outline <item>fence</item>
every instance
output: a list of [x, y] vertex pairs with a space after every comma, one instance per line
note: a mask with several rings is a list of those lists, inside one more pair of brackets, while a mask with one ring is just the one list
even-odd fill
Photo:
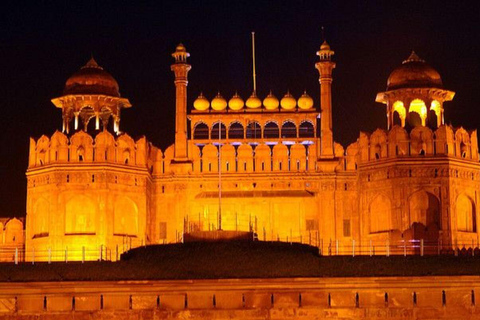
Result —
[[[306, 244], [318, 247], [320, 256], [343, 256], [347, 255], [351, 256], [364, 255], [372, 256], [379, 255], [387, 256], [394, 255], [419, 255], [419, 256], [430, 255], [480, 256], [480, 252], [479, 243], [473, 241], [469, 243], [443, 243], [441, 240], [435, 241], [420, 239], [402, 240], [393, 241], [389, 240], [382, 241], [378, 240], [367, 240], [361, 241], [349, 240], [330, 240], [326, 241], [320, 238], [317, 232], [295, 237], [284, 236], [284, 237], [277, 236], [277, 239], [266, 239], [266, 235], [255, 234], [254, 240], [265, 241], [274, 241], [292, 243], [299, 243]], [[29, 262], [33, 263], [40, 262], [63, 262], [67, 263], [73, 261], [116, 261], [120, 259], [120, 255], [124, 252], [135, 247], [129, 247], [125, 248], [117, 245], [114, 249], [102, 245], [98, 247], [84, 247], [60, 250], [54, 250], [50, 249], [44, 250], [27, 250], [23, 247], [0, 247], [0, 262], [12, 262], [16, 264], [20, 262]], [[183, 234], [179, 233], [177, 242], [183, 242]]]

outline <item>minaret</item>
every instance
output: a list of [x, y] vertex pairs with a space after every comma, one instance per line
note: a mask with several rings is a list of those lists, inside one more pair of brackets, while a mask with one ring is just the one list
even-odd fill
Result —
[[179, 162], [188, 162], [187, 147], [187, 90], [188, 80], [187, 78], [188, 72], [191, 68], [191, 65], [187, 64], [187, 58], [189, 55], [182, 43], [176, 47], [176, 51], [172, 55], [175, 59], [175, 63], [171, 66], [171, 70], [175, 73], [176, 101], [176, 115], [175, 138], [174, 157], [174, 161]]
[[334, 150], [332, 126], [332, 99], [331, 86], [333, 78], [332, 77], [332, 72], [336, 65], [331, 59], [334, 54], [327, 42], [325, 40], [317, 53], [321, 60], [314, 65], [319, 72], [320, 91], [321, 123], [321, 129], [320, 133], [321, 137], [320, 154], [319, 153], [320, 158], [334, 158]]

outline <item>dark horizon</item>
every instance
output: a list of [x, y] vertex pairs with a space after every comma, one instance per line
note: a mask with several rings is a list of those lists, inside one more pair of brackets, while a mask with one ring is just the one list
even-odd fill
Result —
[[440, 73], [445, 88], [456, 92], [454, 100], [444, 105], [446, 123], [471, 129], [480, 128], [480, 118], [476, 109], [476, 95], [480, 90], [479, 25], [480, 7], [477, 3], [432, 1], [402, 2], [360, 1], [356, 2], [296, 1], [257, 1], [252, 7], [241, 1], [224, 2], [174, 1], [160, 4], [153, 2], [141, 5], [125, 2], [115, 5], [102, 2], [70, 4], [66, 2], [23, 6], [12, 2], [2, 13], [1, 43], [2, 73], [0, 80], [2, 97], [1, 144], [3, 148], [0, 164], [2, 205], [0, 216], [25, 216], [26, 186], [25, 172], [27, 168], [29, 137], [37, 139], [44, 134], [50, 136], [57, 130], [61, 130], [61, 112], [49, 100], [61, 95], [66, 80], [93, 56], [119, 83], [122, 96], [128, 98], [134, 106], [122, 113], [121, 130], [136, 138], [145, 135], [150, 142], [163, 150], [174, 141], [175, 91], [170, 66], [173, 62], [171, 54], [181, 41], [191, 53], [188, 94], [189, 108], [202, 90], [210, 101], [219, 90], [227, 100], [237, 91], [246, 100], [252, 91], [251, 32], [256, 32], [257, 91], [262, 100], [271, 89], [279, 99], [289, 90], [297, 99], [306, 89], [319, 109], [318, 73], [314, 66], [322, 39], [321, 26], [325, 26], [325, 35], [335, 53], [333, 60], [338, 64], [333, 74], [333, 127], [335, 140], [345, 147], [357, 139], [361, 131], [372, 132], [377, 128], [386, 128], [385, 106], [374, 102], [376, 94], [385, 90], [388, 74], [414, 51]]

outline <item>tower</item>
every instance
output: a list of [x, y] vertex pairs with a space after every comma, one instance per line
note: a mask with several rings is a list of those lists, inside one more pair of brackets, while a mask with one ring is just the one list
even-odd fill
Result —
[[71, 76], [67, 81], [62, 96], [57, 98], [52, 99], [52, 103], [58, 108], [62, 108], [62, 132], [69, 134], [71, 130], [70, 127], [72, 120], [74, 121], [74, 131], [83, 129], [87, 131], [91, 119], [95, 119], [95, 130], [100, 130], [100, 121], [104, 130], [106, 130], [110, 122], [113, 121], [113, 130], [116, 134], [120, 134], [120, 113], [122, 108], [130, 108], [131, 105], [128, 99], [121, 98], [117, 81], [96, 62], [93, 57], [82, 68]]
[[455, 93], [444, 89], [440, 74], [412, 51], [409, 57], [398, 67], [390, 74], [387, 83], [387, 90], [377, 94], [376, 101], [381, 103], [386, 104], [387, 122], [387, 128], [391, 129], [395, 124], [404, 127], [427, 126], [434, 129], [444, 125], [444, 118], [443, 103], [453, 99]]
[[329, 45], [325, 40], [317, 53], [320, 59], [321, 60], [314, 65], [319, 72], [320, 93], [321, 121], [321, 129], [320, 133], [321, 137], [320, 154], [320, 158], [334, 158], [334, 149], [332, 125], [332, 93], [331, 89], [332, 83], [332, 72], [336, 65], [331, 59], [334, 54]]
[[179, 44], [176, 48], [176, 50], [172, 55], [176, 62], [171, 66], [171, 70], [175, 73], [176, 103], [176, 117], [175, 136], [174, 159], [175, 162], [188, 162], [187, 145], [187, 97], [188, 73], [192, 66], [187, 63], [187, 58], [189, 54], [183, 44]]
[[[460, 243], [467, 244], [477, 241], [479, 233], [477, 228], [478, 214], [477, 205], [479, 190], [478, 178], [480, 171], [477, 132], [446, 125], [443, 116], [443, 103], [452, 100], [455, 93], [445, 89], [439, 72], [430, 66], [413, 52], [402, 64], [391, 72], [387, 82], [387, 90], [377, 94], [376, 101], [386, 105], [388, 130], [378, 129], [371, 134], [361, 133], [357, 143], [358, 156], [356, 160], [358, 178], [360, 226], [361, 239], [374, 242], [406, 243], [424, 240], [425, 247], [438, 248], [439, 244], [444, 247], [457, 247]], [[418, 246], [411, 246], [412, 251], [418, 250]], [[350, 148], [351, 153], [356, 148]]]
[[[150, 176], [147, 159], [150, 146], [144, 137], [135, 141], [126, 133], [119, 134], [120, 110], [131, 106], [128, 99], [120, 97], [118, 82], [92, 59], [87, 64], [69, 78], [65, 85], [62, 96], [52, 100], [53, 104], [62, 111], [64, 133], [57, 131], [51, 136], [44, 135], [38, 139], [30, 139], [29, 166], [27, 172], [27, 210], [25, 238], [26, 250], [33, 253], [25, 258], [39, 261], [54, 260], [93, 260], [106, 258], [107, 248], [115, 248], [113, 259], [117, 258], [116, 254], [146, 242], [146, 222], [150, 184]], [[73, 131], [70, 122], [74, 122]]]

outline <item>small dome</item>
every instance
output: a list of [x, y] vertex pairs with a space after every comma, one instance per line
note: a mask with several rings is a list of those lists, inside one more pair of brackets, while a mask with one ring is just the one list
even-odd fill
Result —
[[433, 68], [427, 64], [424, 60], [420, 59], [416, 53], [413, 51], [407, 60], [403, 61], [402, 65], [396, 68], [390, 75], [387, 82], [387, 90], [392, 90], [404, 88], [443, 88], [443, 84], [439, 73]]
[[237, 94], [239, 93], [235, 93], [235, 95], [229, 100], [228, 105], [230, 109], [236, 111], [241, 110], [244, 106], [244, 102], [242, 98]]
[[179, 43], [176, 48], [176, 51], [179, 52], [186, 52], [186, 50], [185, 46], [181, 43]]
[[322, 44], [320, 48], [320, 50], [330, 50], [330, 47], [326, 40], [322, 43]]
[[220, 111], [224, 110], [227, 106], [227, 102], [219, 92], [216, 97], [211, 101], [211, 105], [212, 109], [216, 111]]
[[282, 108], [286, 110], [293, 110], [296, 106], [296, 101], [294, 97], [289, 93], [291, 92], [287, 92], [283, 98], [282, 98], [280, 103]]
[[261, 100], [257, 97], [255, 92], [253, 92], [251, 96], [247, 99], [246, 104], [247, 107], [252, 109], [259, 108], [260, 108], [262, 104]]
[[209, 102], [203, 94], [204, 93], [200, 93], [200, 94], [196, 100], [194, 101], [193, 105], [195, 109], [196, 110], [201, 111], [205, 111], [209, 108], [210, 104]]
[[273, 110], [278, 109], [279, 104], [279, 100], [273, 95], [271, 91], [270, 91], [269, 95], [263, 100], [263, 104], [267, 110]]
[[314, 103], [312, 98], [308, 95], [306, 91], [305, 90], [303, 94], [298, 100], [298, 107], [303, 110], [306, 110], [312, 108]]
[[97, 95], [105, 95], [109, 96], [120, 97], [118, 82], [107, 72], [103, 70], [92, 57], [82, 68], [71, 76], [66, 82], [63, 93], [65, 95], [88, 95], [92, 94]]

